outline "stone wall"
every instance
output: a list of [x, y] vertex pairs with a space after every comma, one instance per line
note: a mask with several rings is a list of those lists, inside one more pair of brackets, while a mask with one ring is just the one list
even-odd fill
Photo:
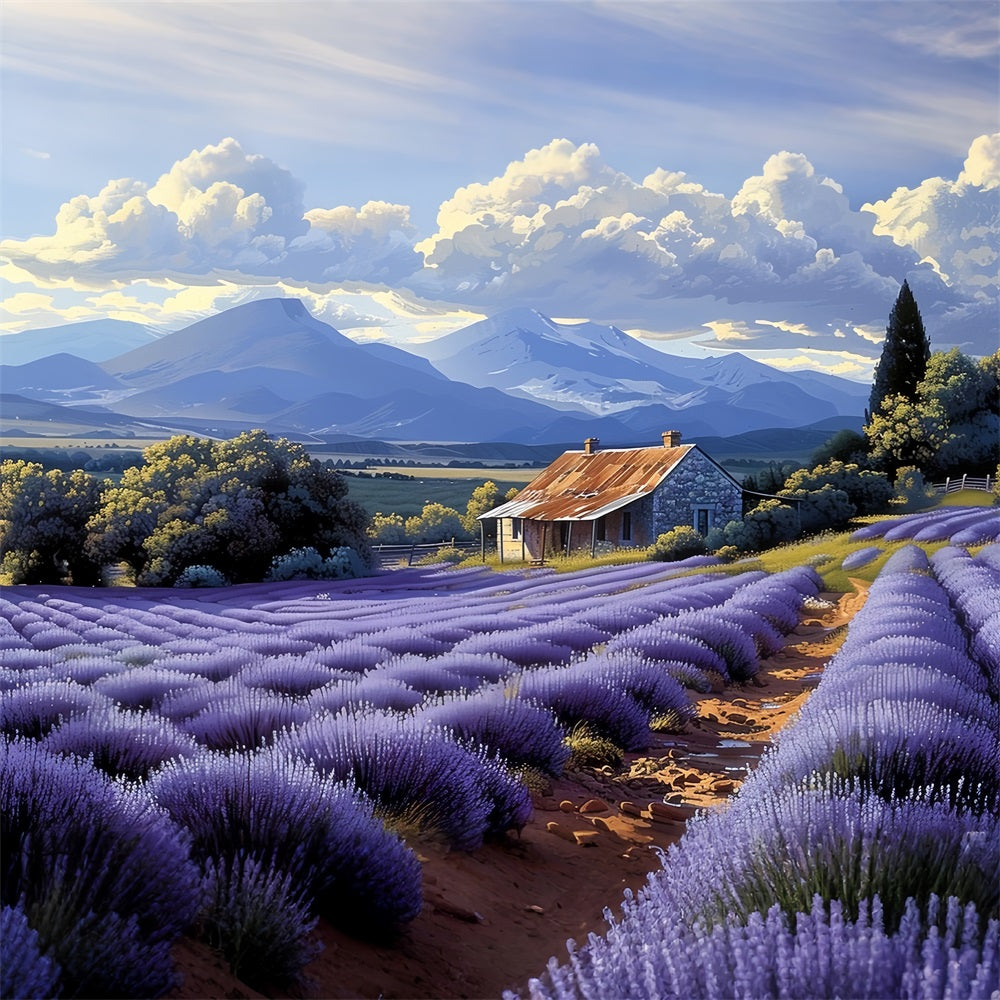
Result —
[[691, 449], [665, 481], [652, 495], [653, 538], [680, 525], [695, 526], [694, 511], [695, 507], [708, 507], [711, 513], [709, 527], [721, 527], [731, 520], [738, 520], [742, 515], [742, 489], [726, 476], [719, 467], [698, 450]]

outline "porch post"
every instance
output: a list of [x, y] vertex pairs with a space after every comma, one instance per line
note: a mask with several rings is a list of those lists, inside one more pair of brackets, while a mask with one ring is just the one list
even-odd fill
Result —
[[592, 524], [591, 554], [592, 560], [596, 555], [597, 525], [597, 519], [593, 519]]
[[484, 521], [480, 520], [479, 522], [480, 526], [481, 556], [481, 561], [485, 563], [486, 554], [485, 539], [485, 532]]
[[543, 561], [545, 557], [546, 535], [546, 531], [547, 523], [542, 521], [541, 545], [540, 550], [540, 557]]
[[569, 557], [571, 550], [572, 530], [573, 522], [569, 521], [567, 525], [567, 537], [565, 555]]
[[498, 545], [499, 561], [501, 565], [504, 563], [504, 544], [502, 518], [497, 518], [497, 527]]

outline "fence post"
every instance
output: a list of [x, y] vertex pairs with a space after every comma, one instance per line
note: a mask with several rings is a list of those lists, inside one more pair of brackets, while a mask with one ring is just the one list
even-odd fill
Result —
[[967, 474], [963, 474], [962, 481], [962, 489], [965, 489], [966, 486]]

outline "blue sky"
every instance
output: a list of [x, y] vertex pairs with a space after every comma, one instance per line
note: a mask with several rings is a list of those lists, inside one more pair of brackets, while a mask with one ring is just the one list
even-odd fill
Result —
[[391, 2], [55, 3], [6, 0], [1, 10], [3, 149], [0, 233], [9, 332], [110, 315], [171, 330], [248, 297], [298, 293], [315, 313], [351, 335], [412, 344], [508, 306], [529, 305], [555, 316], [613, 322], [664, 349], [694, 354], [739, 349], [783, 366], [820, 367], [866, 378], [898, 283], [909, 275], [935, 344], [982, 353], [996, 348], [998, 139], [998, 4], [803, 0], [759, 2]]

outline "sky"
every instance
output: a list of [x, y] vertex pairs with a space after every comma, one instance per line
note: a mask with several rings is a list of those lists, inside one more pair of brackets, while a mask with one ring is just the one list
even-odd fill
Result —
[[316, 316], [358, 340], [384, 340], [409, 348], [507, 308], [529, 306], [555, 318], [612, 323], [660, 350], [697, 357], [736, 350], [783, 368], [818, 369], [866, 381], [879, 354], [889, 311], [904, 278], [915, 293], [933, 348], [992, 354], [1000, 327], [1000, 4], [991, 0], [757, 0], [643, 0], [467, 0], [72, 2], [5, 0], [0, 8], [0, 76], [3, 140], [0, 167], [0, 332], [10, 333], [99, 318], [126, 319], [166, 332], [252, 298], [299, 296]]

